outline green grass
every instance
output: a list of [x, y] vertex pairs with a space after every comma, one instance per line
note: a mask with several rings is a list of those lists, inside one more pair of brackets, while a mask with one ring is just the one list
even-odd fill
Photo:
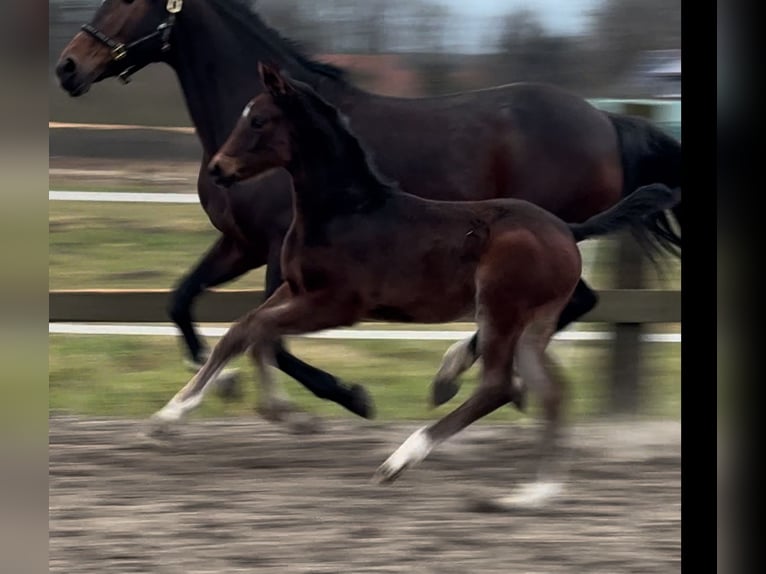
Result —
[[[164, 404], [192, 376], [181, 364], [179, 341], [165, 337], [83, 336], [51, 335], [49, 339], [50, 407], [52, 411], [99, 416], [146, 417]], [[364, 384], [375, 398], [380, 420], [414, 420], [433, 419], [457, 405], [474, 387], [479, 370], [476, 366], [464, 376], [465, 384], [459, 396], [447, 405], [433, 411], [426, 407], [430, 381], [449, 342], [401, 341], [337, 341], [294, 339], [289, 346], [299, 357], [338, 376], [343, 380]], [[609, 379], [608, 346], [601, 343], [554, 343], [552, 350], [568, 380], [568, 409], [571, 417], [582, 419], [597, 415], [604, 410]], [[667, 344], [646, 344], [644, 369], [645, 399], [641, 414], [659, 418], [678, 418], [680, 414], [680, 346]], [[228, 403], [209, 395], [194, 417], [253, 416], [254, 392], [254, 370], [247, 360], [241, 358], [233, 364], [243, 368], [243, 388], [246, 393], [244, 401]], [[304, 408], [326, 417], [353, 417], [341, 407], [315, 398], [293, 380], [279, 373], [290, 395]], [[517, 420], [520, 416], [508, 407], [484, 419], [493, 422]]]
[[[212, 245], [219, 235], [198, 205], [191, 205], [49, 202], [49, 288], [54, 289], [101, 288], [171, 288]], [[262, 288], [265, 269], [260, 268], [225, 286], [233, 288]]]

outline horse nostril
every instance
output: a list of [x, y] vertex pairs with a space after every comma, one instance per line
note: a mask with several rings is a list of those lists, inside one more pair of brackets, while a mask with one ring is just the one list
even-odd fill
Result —
[[209, 168], [209, 173], [212, 177], [217, 178], [221, 176], [222, 175], [222, 171], [219, 163], [215, 161]]
[[69, 76], [73, 75], [76, 71], [77, 67], [75, 61], [71, 58], [68, 57], [59, 64], [58, 68], [58, 72], [60, 76]]

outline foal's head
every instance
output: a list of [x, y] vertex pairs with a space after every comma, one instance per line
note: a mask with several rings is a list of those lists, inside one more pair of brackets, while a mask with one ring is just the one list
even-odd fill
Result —
[[229, 137], [208, 165], [211, 176], [221, 185], [228, 185], [259, 174], [272, 168], [285, 167], [294, 175], [296, 170], [301, 172], [304, 176], [325, 182], [333, 181], [336, 187], [357, 186], [361, 191], [369, 192], [394, 189], [395, 185], [378, 172], [366, 148], [352, 131], [345, 116], [310, 87], [267, 65], [259, 63], [259, 73], [265, 90], [247, 105]]
[[290, 138], [290, 125], [284, 111], [291, 100], [299, 96], [295, 87], [278, 71], [259, 62], [258, 69], [265, 90], [247, 104], [229, 137], [209, 163], [209, 172], [219, 185], [228, 185], [259, 174], [270, 169], [288, 166], [293, 156]]

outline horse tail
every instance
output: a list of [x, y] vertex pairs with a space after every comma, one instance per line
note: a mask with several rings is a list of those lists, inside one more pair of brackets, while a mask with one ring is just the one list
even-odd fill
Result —
[[[642, 118], [612, 113], [607, 114], [618, 134], [623, 171], [623, 196], [628, 197], [642, 186], [659, 183], [673, 189], [681, 189], [681, 143], [648, 120]], [[655, 264], [654, 254], [664, 251], [680, 258], [681, 244], [681, 236], [673, 227], [670, 217], [666, 211], [658, 211], [631, 226], [631, 232]], [[680, 232], [681, 226], [681, 199], [671, 208]]]
[[680, 202], [680, 188], [672, 189], [663, 184], [654, 183], [640, 187], [611, 208], [592, 217], [580, 224], [567, 224], [577, 242], [611, 233], [627, 226], [636, 227], [641, 225], [647, 220], [655, 217], [659, 213], [671, 208]]

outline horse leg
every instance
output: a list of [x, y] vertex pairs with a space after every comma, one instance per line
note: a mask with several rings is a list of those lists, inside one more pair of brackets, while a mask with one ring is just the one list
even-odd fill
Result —
[[[203, 365], [209, 354], [209, 350], [198, 334], [194, 326], [191, 310], [194, 301], [204, 290], [233, 280], [263, 263], [245, 254], [239, 245], [229, 237], [222, 235], [199, 261], [192, 271], [185, 276], [172, 293], [168, 313], [181, 332], [189, 355], [186, 363], [193, 372], [197, 372]], [[233, 369], [219, 380], [218, 390], [224, 396], [230, 397], [238, 395], [236, 376], [238, 371]]]
[[558, 443], [561, 427], [561, 411], [563, 395], [561, 380], [553, 371], [551, 358], [545, 354], [545, 350], [555, 330], [557, 313], [551, 313], [546, 317], [539, 319], [526, 328], [520, 339], [516, 355], [518, 370], [530, 389], [541, 396], [544, 415], [544, 420], [538, 454], [539, 458], [536, 480], [523, 486], [518, 493], [500, 499], [496, 504], [506, 508], [541, 506], [562, 491], [563, 485], [554, 469], [558, 454]]
[[432, 425], [417, 430], [378, 468], [373, 479], [379, 483], [391, 483], [406, 469], [419, 463], [439, 444], [476, 421], [511, 401], [514, 393], [511, 379], [514, 351], [519, 335], [519, 329], [517, 325], [507, 333], [501, 334], [482, 326], [481, 353], [483, 358], [482, 379], [473, 394], [464, 403]]
[[[317, 368], [302, 361], [290, 353], [285, 347], [284, 342], [281, 338], [275, 341], [274, 356], [278, 368], [286, 374], [299, 382], [318, 398], [332, 401], [361, 417], [368, 418], [374, 418], [374, 403], [363, 386], [357, 384], [346, 385], [329, 373]], [[275, 291], [282, 282], [280, 260], [281, 244], [271, 248], [267, 267], [266, 286], [267, 296]], [[261, 392], [268, 394], [280, 391], [283, 395], [280, 399], [286, 409], [289, 405], [285, 391], [278, 388], [275, 382], [270, 385], [260, 387]], [[273, 400], [277, 400], [275, 395]]]
[[199, 406], [210, 383], [214, 381], [218, 375], [228, 362], [245, 352], [253, 344], [253, 331], [257, 328], [259, 317], [269, 308], [287, 303], [290, 299], [290, 289], [285, 285], [260, 306], [237, 321], [217, 343], [206, 361], [187, 384], [172, 397], [170, 401], [152, 416], [151, 420], [154, 425], [153, 431], [163, 431], [171, 424], [179, 421], [187, 414]]

